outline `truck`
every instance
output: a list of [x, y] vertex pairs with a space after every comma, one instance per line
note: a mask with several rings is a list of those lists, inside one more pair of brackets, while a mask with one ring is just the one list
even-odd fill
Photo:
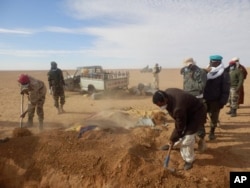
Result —
[[149, 73], [153, 72], [153, 70], [151, 67], [150, 69], [148, 65], [139, 71], [142, 73], [146, 73], [151, 72]]
[[129, 81], [129, 71], [123, 70], [103, 70], [102, 66], [96, 65], [98, 66], [86, 66], [78, 67], [73, 75], [70, 74], [66, 71], [64, 71], [65, 90], [72, 91], [79, 91], [82, 93], [87, 93], [91, 94], [96, 92], [112, 90], [117, 89], [128, 89]]

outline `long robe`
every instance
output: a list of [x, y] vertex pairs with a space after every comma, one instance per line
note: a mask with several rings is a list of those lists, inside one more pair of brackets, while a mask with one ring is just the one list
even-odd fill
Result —
[[[243, 83], [239, 90], [239, 97], [238, 104], [244, 104], [244, 83]], [[243, 65], [239, 64], [238, 70], [239, 69], [242, 71], [244, 80], [248, 77], [247, 76], [248, 73], [246, 69]]]

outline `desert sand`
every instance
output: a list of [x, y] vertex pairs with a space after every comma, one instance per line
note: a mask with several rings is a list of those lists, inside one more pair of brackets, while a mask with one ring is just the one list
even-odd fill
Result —
[[[94, 100], [90, 97], [76, 92], [66, 92], [66, 100], [65, 109], [66, 113], [58, 115], [53, 105], [52, 96], [47, 93], [44, 109], [45, 110], [44, 131], [39, 133], [37, 115], [34, 119], [34, 127], [27, 129], [33, 134], [20, 137], [14, 134], [20, 125], [20, 119], [21, 97], [17, 80], [20, 73], [26, 73], [36, 78], [44, 81], [48, 87], [46, 71], [0, 71], [1, 82], [0, 89], [0, 139], [9, 138], [6, 142], [0, 144], [0, 187], [35, 188], [33, 187], [54, 188], [61, 187], [65, 188], [94, 187], [101, 188], [136, 187], [213, 187], [222, 188], [229, 187], [229, 172], [234, 171], [250, 171], [250, 91], [249, 93], [250, 83], [249, 77], [245, 82], [245, 104], [240, 106], [237, 117], [231, 117], [226, 114], [227, 107], [223, 108], [220, 115], [220, 126], [216, 130], [217, 139], [213, 141], [206, 139], [208, 149], [203, 153], [196, 152], [196, 160], [192, 169], [186, 172], [182, 169], [184, 163], [178, 150], [172, 150], [169, 166], [177, 170], [173, 173], [163, 168], [163, 162], [167, 152], [157, 149], [167, 142], [175, 122], [167, 115], [167, 125], [161, 124], [154, 126], [135, 126], [138, 119], [145, 115], [150, 116], [152, 112], [159, 112], [158, 108], [152, 104], [152, 96], [139, 96], [131, 95], [126, 92], [117, 92], [98, 100]], [[182, 88], [182, 78], [178, 69], [164, 69], [160, 74], [160, 90], [172, 87]], [[138, 70], [130, 70], [130, 87], [135, 86], [139, 83], [152, 83], [152, 73], [142, 73]], [[95, 129], [85, 132], [78, 139], [80, 127], [95, 125]], [[206, 128], [207, 134], [209, 130], [207, 121]], [[26, 98], [23, 104], [27, 104]], [[24, 123], [28, 120], [26, 116]]]

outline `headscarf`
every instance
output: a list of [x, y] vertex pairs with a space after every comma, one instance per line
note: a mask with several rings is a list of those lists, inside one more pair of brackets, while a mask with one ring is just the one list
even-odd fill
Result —
[[215, 67], [211, 67], [211, 69], [209, 73], [208, 71], [207, 77], [208, 81], [210, 79], [214, 79], [222, 75], [224, 71], [224, 65], [221, 63], [219, 66]]

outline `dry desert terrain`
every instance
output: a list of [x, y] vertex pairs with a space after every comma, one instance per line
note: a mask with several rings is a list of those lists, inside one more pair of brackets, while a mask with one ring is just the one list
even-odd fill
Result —
[[[33, 134], [21, 136], [15, 136], [15, 131], [20, 127], [20, 112], [21, 100], [17, 79], [20, 73], [26, 73], [45, 82], [48, 87], [46, 71], [0, 71], [0, 104], [0, 139], [9, 138], [6, 142], [0, 143], [0, 187], [32, 188], [36, 187], [49, 188], [78, 188], [83, 187], [112, 188], [129, 187], [133, 188], [146, 187], [177, 187], [181, 188], [204, 187], [222, 188], [229, 187], [229, 171], [250, 171], [250, 84], [249, 75], [244, 84], [245, 88], [245, 104], [241, 105], [237, 117], [231, 117], [226, 114], [227, 107], [223, 108], [220, 115], [220, 126], [216, 130], [217, 139], [211, 142], [206, 138], [208, 148], [203, 154], [196, 152], [196, 160], [192, 169], [188, 171], [182, 171], [183, 163], [179, 150], [173, 150], [171, 154], [170, 166], [177, 170], [173, 173], [163, 168], [163, 160], [168, 152], [157, 149], [166, 143], [174, 126], [174, 121], [167, 115], [167, 125], [160, 124], [153, 127], [147, 126], [135, 126], [138, 119], [145, 115], [149, 115], [160, 110], [152, 102], [152, 96], [137, 96], [122, 92], [117, 92], [97, 100], [77, 92], [66, 92], [66, 100], [65, 109], [66, 113], [58, 115], [53, 105], [52, 96], [47, 93], [44, 109], [45, 110], [44, 131], [39, 132], [37, 127], [38, 123], [36, 115], [34, 119], [34, 127], [27, 129]], [[160, 74], [160, 90], [172, 87], [182, 88], [182, 79], [178, 69], [164, 69]], [[138, 70], [130, 70], [130, 87], [135, 86], [139, 83], [152, 83], [152, 73], [142, 73]], [[95, 129], [87, 131], [78, 139], [79, 128], [89, 125], [96, 125]], [[206, 128], [208, 133], [209, 128], [207, 123]], [[24, 123], [28, 120], [26, 116]]]

